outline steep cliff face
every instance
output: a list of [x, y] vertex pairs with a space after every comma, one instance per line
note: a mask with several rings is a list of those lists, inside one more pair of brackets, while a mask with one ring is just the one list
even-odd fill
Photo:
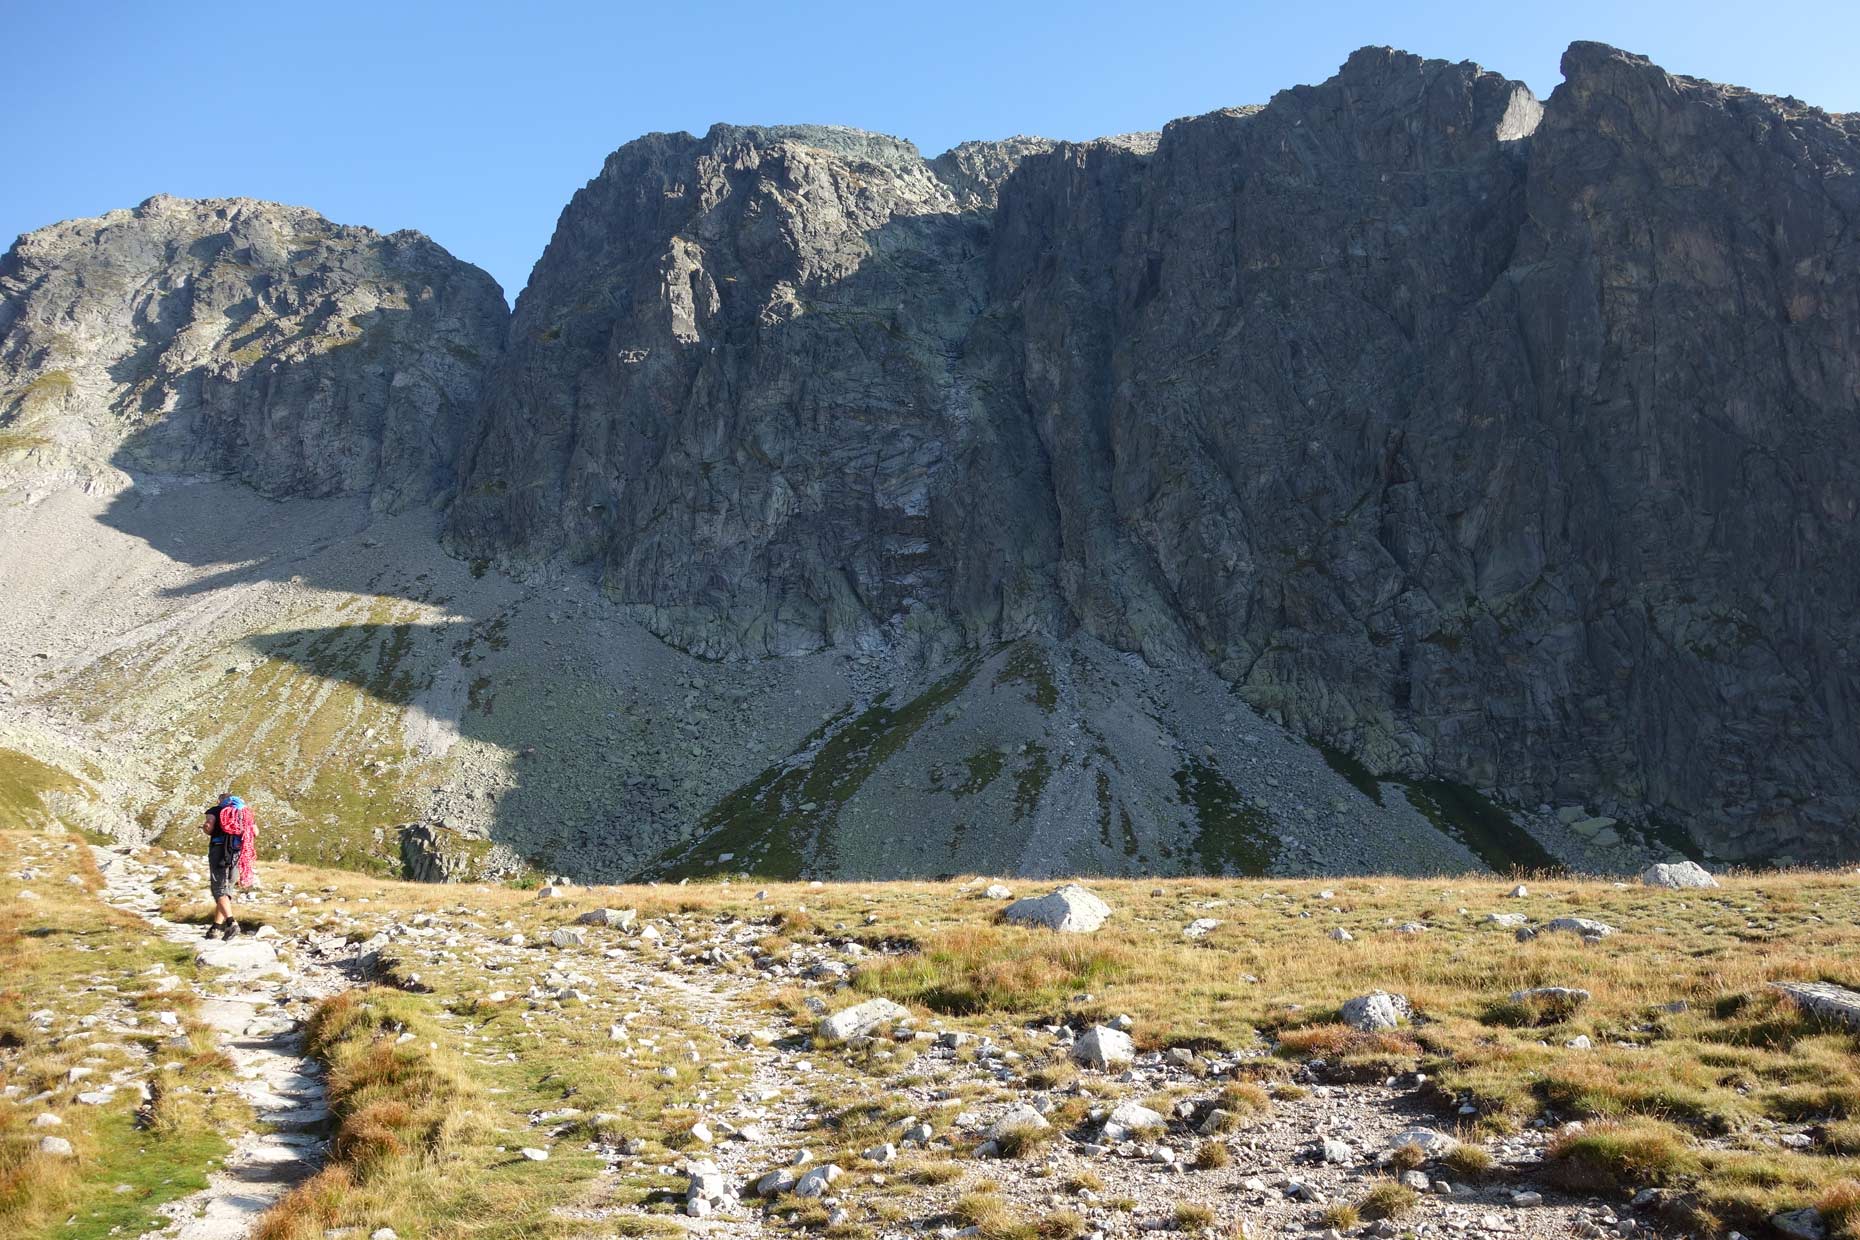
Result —
[[[1000, 429], [1014, 443], [990, 443], [963, 343], [986, 308], [988, 213], [997, 180], [1038, 143], [970, 144], [933, 165], [899, 140], [834, 127], [714, 128], [703, 138], [657, 134], [626, 145], [571, 203], [516, 310], [508, 356], [494, 380], [485, 435], [472, 452], [451, 527], [458, 545], [474, 554], [594, 561], [613, 595], [640, 606], [653, 630], [699, 655], [790, 654], [846, 642], [876, 645], [915, 635], [945, 653], [991, 629], [1029, 626], [1039, 593], [1023, 583], [1050, 572], [1054, 551], [1041, 488], [1013, 481], [1037, 455], [1022, 419]], [[977, 482], [954, 507], [942, 502], [957, 474]]]
[[563, 556], [597, 565], [604, 587], [673, 644], [707, 657], [789, 654], [841, 644], [931, 663], [967, 646], [1078, 630], [1159, 663], [1207, 660], [1261, 710], [1392, 771], [1444, 773], [1524, 801], [1581, 799], [1683, 822], [1728, 856], [1854, 852], [1860, 761], [1852, 736], [1860, 265], [1854, 241], [1860, 125], [1795, 103], [1668, 75], [1640, 57], [1578, 43], [1551, 100], [1479, 68], [1366, 48], [1328, 82], [1121, 141], [964, 147], [931, 163], [894, 140], [843, 130], [729, 128], [629, 143], [570, 205], [522, 301], [451, 520], [455, 547], [517, 564]]
[[496, 282], [415, 232], [389, 234], [332, 224], [312, 211], [245, 199], [185, 200], [161, 196], [96, 219], [70, 221], [24, 235], [0, 262], [0, 475], [38, 487], [111, 469], [234, 475], [271, 497], [370, 493], [379, 508], [393, 509], [445, 496], [456, 478], [455, 456], [479, 405], [484, 374], [501, 349], [507, 314]]

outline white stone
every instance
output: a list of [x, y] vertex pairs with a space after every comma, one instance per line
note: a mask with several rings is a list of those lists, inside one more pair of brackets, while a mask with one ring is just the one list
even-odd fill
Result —
[[1023, 924], [1041, 926], [1058, 932], [1085, 933], [1096, 931], [1110, 915], [1111, 910], [1105, 902], [1086, 888], [1077, 884], [1066, 884], [1044, 896], [1023, 898], [1007, 906], [1000, 915], [1006, 920]]
[[817, 1036], [828, 1042], [838, 1042], [867, 1033], [885, 1023], [908, 1018], [908, 1010], [887, 999], [874, 998], [823, 1018], [817, 1026]]
[[1191, 922], [1183, 931], [1184, 937], [1194, 940], [1202, 939], [1209, 933], [1223, 924], [1220, 919], [1208, 918], [1198, 918]]
[[557, 948], [569, 948], [580, 947], [585, 944], [585, 936], [583, 932], [569, 927], [559, 927], [550, 934], [550, 942]]
[[524, 1147], [519, 1150], [520, 1155], [527, 1160], [539, 1162], [548, 1160], [550, 1155], [548, 1150], [532, 1147]]
[[581, 914], [576, 920], [578, 924], [605, 926], [623, 929], [631, 928], [637, 916], [636, 909], [617, 909], [602, 907]]
[[1417, 1146], [1428, 1159], [1440, 1157], [1457, 1148], [1458, 1142], [1449, 1135], [1428, 1127], [1415, 1127], [1397, 1131], [1385, 1140], [1384, 1149], [1391, 1152], [1409, 1145]]
[[1010, 900], [1013, 894], [1011, 889], [1004, 885], [998, 883], [989, 885], [984, 892], [984, 898], [991, 900]]
[[1375, 1032], [1394, 1029], [1412, 1016], [1412, 1008], [1405, 996], [1377, 990], [1342, 1003], [1339, 1012], [1340, 1020], [1358, 1031]]
[[1134, 1060], [1134, 1042], [1127, 1033], [1103, 1026], [1095, 1026], [1073, 1042], [1070, 1052], [1071, 1058], [1082, 1065], [1103, 1070], [1127, 1066]]
[[1050, 1123], [1030, 1105], [1021, 1104], [1012, 1108], [996, 1121], [985, 1133], [986, 1139], [998, 1141], [1011, 1133], [1018, 1131], [1044, 1131], [1051, 1127]]
[[1675, 889], [1695, 889], [1716, 888], [1720, 885], [1713, 876], [1702, 867], [1690, 860], [1674, 863], [1653, 864], [1641, 873], [1640, 880], [1646, 886]]
[[834, 1164], [827, 1164], [810, 1170], [796, 1181], [793, 1191], [796, 1196], [803, 1198], [818, 1198], [825, 1194], [829, 1186], [843, 1174], [840, 1168]]
[[1165, 1118], [1157, 1112], [1133, 1101], [1126, 1100], [1117, 1105], [1106, 1119], [1103, 1126], [1103, 1139], [1114, 1144], [1140, 1134], [1163, 1128], [1166, 1124]]
[[64, 1138], [55, 1136], [46, 1136], [41, 1138], [38, 1148], [42, 1154], [51, 1157], [73, 1157], [75, 1152], [71, 1142]]
[[1771, 985], [1809, 1014], [1860, 1031], [1860, 993], [1835, 984], [1822, 982], [1804, 983], [1784, 982]]
[[1520, 937], [1532, 937], [1536, 934], [1556, 932], [1572, 933], [1584, 938], [1602, 938], [1616, 933], [1616, 929], [1609, 925], [1593, 919], [1576, 916], [1553, 918], [1535, 932], [1521, 931]]

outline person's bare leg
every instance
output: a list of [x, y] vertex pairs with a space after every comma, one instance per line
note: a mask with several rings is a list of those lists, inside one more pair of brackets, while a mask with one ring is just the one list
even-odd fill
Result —
[[215, 898], [215, 906], [213, 918], [213, 924], [219, 925], [232, 918], [230, 896], [220, 896]]

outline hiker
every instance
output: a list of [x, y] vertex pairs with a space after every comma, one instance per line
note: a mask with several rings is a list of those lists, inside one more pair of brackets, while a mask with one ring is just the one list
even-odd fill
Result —
[[204, 935], [210, 939], [217, 933], [229, 942], [240, 930], [231, 908], [235, 882], [249, 886], [253, 880], [252, 859], [255, 852], [255, 826], [252, 812], [239, 797], [228, 793], [221, 796], [216, 804], [206, 810], [202, 830], [209, 838], [208, 858], [211, 894], [214, 901], [213, 918]]

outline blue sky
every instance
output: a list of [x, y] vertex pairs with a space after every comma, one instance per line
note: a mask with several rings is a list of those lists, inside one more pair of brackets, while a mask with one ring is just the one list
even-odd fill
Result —
[[58, 220], [132, 205], [152, 194], [261, 197], [314, 207], [337, 222], [423, 230], [461, 257], [489, 269], [514, 301], [569, 195], [597, 172], [607, 152], [644, 131], [705, 129], [712, 121], [842, 123], [899, 134], [933, 155], [960, 140], [1028, 133], [1069, 139], [1157, 127], [1174, 117], [1266, 99], [1278, 88], [1325, 79], [1356, 46], [1386, 43], [1432, 57], [1473, 60], [1549, 94], [1563, 47], [1583, 37], [1646, 53], [1670, 70], [1796, 96], [1834, 111], [1860, 111], [1860, 4], [1816, 0], [1792, 5], [1566, 0], [1556, 4], [1252, 3], [806, 3], [477, 3], [272, 3], [86, 3], [81, 0], [0, 0], [0, 31], [9, 52], [0, 82], [7, 173], [0, 181], [0, 239]]

